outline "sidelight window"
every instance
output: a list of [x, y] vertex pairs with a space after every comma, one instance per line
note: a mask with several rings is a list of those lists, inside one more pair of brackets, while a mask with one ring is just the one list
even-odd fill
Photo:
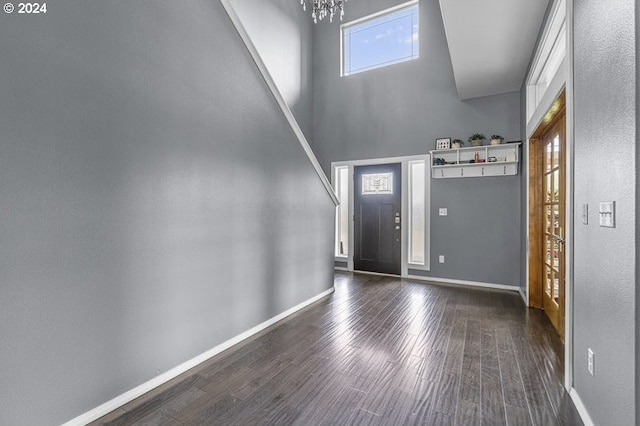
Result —
[[340, 203], [336, 210], [336, 239], [335, 256], [340, 257], [348, 257], [349, 236], [349, 166], [335, 167], [335, 191]]
[[[362, 197], [372, 202], [384, 198], [392, 197], [393, 193], [400, 194], [401, 200], [400, 214], [395, 216], [395, 225], [401, 228], [401, 274], [410, 276], [415, 275], [425, 276], [426, 271], [430, 271], [430, 245], [429, 241], [430, 229], [430, 157], [425, 155], [397, 157], [380, 159], [333, 162], [331, 171], [333, 186], [340, 203], [336, 210], [334, 255], [337, 268], [354, 269], [354, 257], [358, 252], [355, 239], [354, 218], [356, 214], [355, 197]], [[355, 168], [362, 166], [371, 166], [401, 162], [401, 173], [387, 173], [387, 170], [369, 170], [361, 172], [358, 179], [354, 180]]]
[[425, 223], [426, 165], [424, 160], [408, 161], [408, 168], [409, 184], [408, 193], [409, 197], [408, 204], [409, 208], [408, 223], [409, 230], [408, 234], [409, 240], [409, 264], [425, 265], [425, 234], [426, 228]]

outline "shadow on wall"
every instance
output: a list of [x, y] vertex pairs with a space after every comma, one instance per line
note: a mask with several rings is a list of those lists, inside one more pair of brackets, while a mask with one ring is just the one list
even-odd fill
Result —
[[231, 3], [277, 86], [284, 99], [291, 110], [308, 140], [311, 138], [311, 79], [312, 67], [311, 63], [312, 35], [312, 21], [309, 14], [302, 11], [302, 7], [298, 4], [289, 0], [256, 1], [248, 0], [232, 0]]

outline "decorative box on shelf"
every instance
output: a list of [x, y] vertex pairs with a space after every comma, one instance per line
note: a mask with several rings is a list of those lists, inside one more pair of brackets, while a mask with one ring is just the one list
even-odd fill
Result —
[[447, 178], [478, 177], [499, 176], [516, 175], [518, 171], [520, 143], [507, 143], [509, 144], [491, 145], [455, 149], [430, 151], [432, 178]]

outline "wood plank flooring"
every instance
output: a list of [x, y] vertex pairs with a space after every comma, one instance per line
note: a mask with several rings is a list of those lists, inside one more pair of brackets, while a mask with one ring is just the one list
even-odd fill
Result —
[[168, 426], [211, 425], [582, 425], [579, 416], [563, 387], [563, 347], [551, 324], [541, 311], [526, 309], [517, 293], [430, 284], [426, 282], [360, 274], [335, 273], [335, 293], [234, 347], [97, 421], [94, 425], [164, 425]]

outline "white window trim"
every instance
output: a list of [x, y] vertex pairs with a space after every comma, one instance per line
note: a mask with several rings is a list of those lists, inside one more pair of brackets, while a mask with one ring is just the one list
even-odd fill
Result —
[[[361, 23], [405, 8], [409, 8], [419, 4], [419, 0], [413, 0], [374, 13], [340, 25], [340, 60], [339, 67], [340, 65], [339, 75], [342, 77], [358, 74], [364, 71], [354, 73], [344, 74], [344, 29], [351, 26], [357, 25]], [[415, 59], [419, 58], [419, 51], [418, 54]], [[420, 28], [420, 24], [418, 24], [418, 28]]]
[[[354, 271], [354, 263], [353, 259], [354, 249], [354, 228], [353, 224], [354, 212], [354, 166], [379, 165], [394, 163], [400, 163], [402, 179], [401, 184], [401, 200], [402, 211], [401, 215], [402, 231], [401, 262], [401, 277], [409, 277], [408, 269], [430, 271], [430, 200], [430, 192], [431, 182], [430, 169], [431, 159], [429, 154], [421, 155], [344, 161], [332, 162], [331, 167], [332, 182], [335, 186], [336, 168], [348, 166], [349, 194], [348, 216], [350, 220], [348, 256], [335, 256], [335, 262], [347, 262], [347, 271]], [[425, 160], [425, 265], [412, 264], [408, 263], [408, 254], [409, 228], [403, 224], [409, 224], [408, 169], [408, 162], [418, 160]]]
[[[566, 57], [569, 51], [567, 44], [568, 37], [567, 14], [567, 7], [566, 0], [556, 0], [552, 6], [548, 20], [545, 26], [529, 72], [526, 79], [526, 112], [527, 132], [530, 129], [535, 130], [558, 93], [558, 80], [563, 80], [561, 90], [564, 86], [568, 69]], [[554, 48], [558, 49], [558, 42], [564, 38], [565, 50], [563, 59], [553, 58], [558, 55]], [[549, 82], [545, 78], [545, 72], [550, 67], [557, 68], [554, 76], [549, 76]], [[541, 93], [539, 87], [544, 78], [546, 87]], [[554, 63], [549, 62], [554, 59]]]

